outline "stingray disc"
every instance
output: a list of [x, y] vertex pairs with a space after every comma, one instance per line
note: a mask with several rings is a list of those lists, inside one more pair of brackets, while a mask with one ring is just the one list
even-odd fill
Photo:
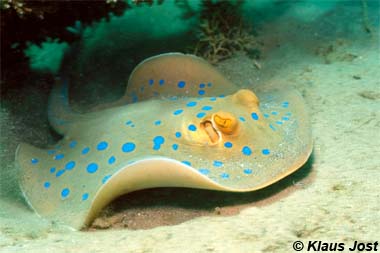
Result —
[[68, 107], [65, 85], [61, 83], [52, 92], [49, 111], [49, 119], [53, 127], [65, 137], [53, 147], [43, 150], [23, 143], [19, 146], [16, 153], [16, 162], [20, 171], [20, 184], [27, 201], [39, 215], [78, 229], [90, 224], [102, 208], [118, 196], [133, 191], [155, 187], [186, 187], [239, 192], [252, 191], [268, 186], [300, 168], [307, 161], [312, 149], [310, 126], [303, 99], [294, 91], [276, 91], [255, 95], [251, 90], [238, 88], [207, 63], [198, 57], [180, 54], [165, 54], [150, 58], [136, 67], [129, 80], [125, 96], [117, 102], [117, 106], [81, 115], [72, 113]]

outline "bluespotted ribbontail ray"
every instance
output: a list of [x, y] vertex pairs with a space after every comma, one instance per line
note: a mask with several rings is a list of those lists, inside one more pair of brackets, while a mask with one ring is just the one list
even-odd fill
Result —
[[48, 113], [50, 122], [56, 131], [65, 136], [53, 148], [41, 149], [25, 144], [20, 144], [16, 152], [16, 163], [20, 171], [20, 186], [30, 206], [41, 216], [79, 229], [89, 225], [103, 207], [118, 196], [137, 190], [156, 187], [185, 187], [240, 192], [253, 191], [270, 185], [300, 168], [307, 161], [312, 149], [311, 129], [303, 98], [295, 91], [274, 91], [255, 95], [251, 90], [238, 88], [203, 60], [195, 56], [172, 53], [152, 57], [137, 66], [130, 77], [125, 96], [115, 103], [93, 112], [80, 114], [70, 111], [67, 96], [67, 84], [64, 79], [52, 91]]

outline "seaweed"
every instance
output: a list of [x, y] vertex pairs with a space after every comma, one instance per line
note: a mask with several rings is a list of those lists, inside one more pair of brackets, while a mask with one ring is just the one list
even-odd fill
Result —
[[199, 27], [196, 32], [197, 43], [195, 45], [193, 53], [206, 59], [211, 63], [214, 64], [231, 57], [238, 51], [245, 51], [248, 55], [257, 57], [259, 54], [257, 41], [250, 26], [244, 22], [241, 11], [243, 0], [231, 1], [221, 1], [203, 0], [202, 2]]

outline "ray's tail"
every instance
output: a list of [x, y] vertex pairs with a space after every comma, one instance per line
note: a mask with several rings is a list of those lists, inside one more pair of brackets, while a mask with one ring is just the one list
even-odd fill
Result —
[[64, 135], [71, 124], [81, 115], [72, 111], [69, 105], [68, 90], [68, 79], [64, 77], [60, 77], [62, 78], [57, 79], [55, 84], [52, 90], [49, 98], [48, 109], [48, 118], [49, 122], [54, 129], [56, 131], [60, 134]]

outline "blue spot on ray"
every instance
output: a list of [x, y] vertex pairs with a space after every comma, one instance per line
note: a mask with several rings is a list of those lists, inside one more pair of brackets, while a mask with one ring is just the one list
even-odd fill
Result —
[[218, 167], [222, 167], [223, 166], [223, 162], [215, 160], [213, 163], [213, 166]]
[[46, 188], [49, 188], [51, 184], [50, 182], [46, 181], [44, 184], [45, 189]]
[[60, 176], [66, 172], [64, 171], [66, 170], [62, 169], [60, 170], [56, 173], [56, 177], [60, 177]]
[[202, 118], [207, 114], [205, 112], [201, 112], [197, 114], [196, 117], [198, 118]]
[[159, 85], [161, 86], [166, 82], [162, 79], [159, 80]]
[[284, 116], [283, 118], [282, 116], [282, 120], [287, 121], [289, 120], [289, 117]]
[[185, 81], [179, 81], [177, 85], [179, 89], [180, 88], [184, 88], [186, 84]]
[[111, 156], [108, 160], [108, 164], [113, 164], [116, 160], [117, 159], [113, 156]]
[[162, 121], [158, 120], [154, 122], [154, 126], [155, 124], [156, 126], [161, 124], [161, 122]]
[[34, 158], [32, 158], [31, 161], [32, 164], [36, 164], [40, 161], [38, 159]]
[[200, 83], [202, 84], [199, 84], [199, 88], [205, 88], [205, 84], [204, 83]]
[[191, 131], [196, 131], [197, 129], [195, 125], [191, 124], [188, 126], [188, 129]]
[[97, 146], [97, 150], [102, 151], [106, 149], [107, 149], [108, 145], [109, 144], [105, 141], [100, 141], [102, 142], [99, 142]]
[[244, 146], [242, 150], [242, 152], [243, 154], [248, 156], [252, 154], [252, 153], [251, 149], [247, 146]]
[[64, 188], [61, 192], [61, 197], [64, 198], [68, 197], [69, 193], [70, 195], [70, 190], [68, 188]]
[[164, 137], [160, 136], [156, 136], [155, 138], [154, 136], [153, 143], [154, 141], [153, 149], [155, 150], [159, 150], [161, 146], [165, 141]]
[[58, 154], [53, 158], [56, 160], [60, 160], [64, 158], [64, 155], [62, 154]]
[[98, 169], [98, 165], [95, 163], [91, 163], [89, 164], [88, 164], [87, 168], [87, 172], [90, 173], [95, 173]]
[[122, 151], [127, 153], [130, 152], [134, 151], [136, 146], [135, 144], [131, 142], [126, 142], [128, 143], [123, 144], [122, 149]]
[[102, 183], [105, 184], [111, 177], [110, 173], [109, 175], [107, 175], [102, 179]]
[[89, 195], [88, 193], [84, 193], [82, 196], [82, 200], [84, 201], [88, 199]]
[[244, 169], [243, 171], [244, 173], [250, 175], [248, 174], [252, 174], [252, 170], [247, 168], [248, 169]]
[[54, 167], [50, 168], [49, 172], [50, 170], [50, 173], [53, 173], [57, 170], [55, 169], [57, 168]]
[[230, 142], [225, 142], [224, 145], [226, 148], [230, 148], [234, 145]]
[[190, 166], [191, 166], [191, 162], [184, 160], [186, 161], [182, 161], [182, 163], [187, 165]]
[[212, 86], [212, 83], [208, 83], [207, 86], [210, 87]]
[[223, 179], [228, 179], [229, 178], [229, 174], [227, 173], [223, 173], [219, 176]]
[[212, 106], [205, 106], [201, 108], [203, 109], [201, 110], [206, 110], [207, 111], [212, 109]]
[[262, 152], [263, 155], [269, 155], [270, 154], [270, 150], [268, 149], [263, 149]]
[[258, 114], [254, 112], [250, 114], [252, 115], [251, 116], [253, 120], [258, 120], [259, 118]]
[[240, 121], [245, 122], [246, 121], [244, 117], [240, 116], [242, 117], [239, 117]]
[[69, 145], [70, 148], [74, 148], [77, 144], [77, 141], [74, 140], [70, 142]]
[[216, 101], [218, 99], [216, 97], [212, 97], [211, 96], [210, 101]]
[[152, 86], [154, 84], [154, 80], [153, 79], [149, 79], [149, 81], [148, 81], [150, 86]]
[[175, 135], [176, 138], [180, 138], [181, 137], [181, 133], [180, 132], [176, 132]]
[[163, 144], [165, 140], [164, 137], [160, 136], [156, 136], [153, 140], [155, 144]]
[[202, 168], [198, 170], [201, 174], [206, 175], [208, 175], [210, 172], [208, 169]]
[[75, 166], [75, 162], [73, 161], [68, 162], [65, 166], [65, 169], [70, 170], [74, 168]]
[[271, 114], [274, 115], [278, 115], [278, 112], [276, 111], [272, 111]]
[[200, 95], [204, 95], [205, 94], [205, 90], [199, 90], [198, 93]]
[[178, 115], [182, 113], [183, 111], [183, 109], [179, 109], [173, 112], [174, 115]]
[[186, 105], [186, 106], [191, 107], [195, 106], [197, 103], [198, 102], [192, 101], [190, 103], [189, 101]]
[[178, 150], [178, 144], [173, 144], [172, 146], [173, 150], [176, 150], [174, 151]]
[[88, 153], [90, 150], [90, 148], [89, 147], [85, 147], [82, 151], [81, 153], [84, 155]]

